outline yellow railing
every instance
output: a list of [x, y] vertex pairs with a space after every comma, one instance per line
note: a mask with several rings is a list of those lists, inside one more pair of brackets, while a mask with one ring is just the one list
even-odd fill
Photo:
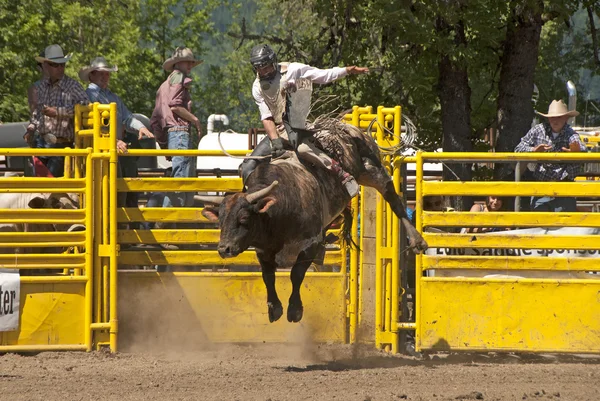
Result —
[[[583, 256], [587, 249], [594, 253], [599, 247], [594, 232], [570, 232], [563, 227], [600, 228], [600, 218], [593, 214], [573, 212], [554, 213], [505, 211], [485, 213], [423, 211], [422, 206], [424, 196], [513, 196], [600, 197], [600, 186], [593, 182], [423, 182], [423, 165], [427, 162], [445, 161], [460, 162], [504, 162], [568, 161], [572, 162], [599, 161], [598, 154], [532, 153], [418, 153], [417, 160], [416, 224], [431, 248], [427, 255], [416, 256], [416, 349], [557, 352], [600, 352], [599, 320], [600, 310], [595, 299], [600, 288], [600, 282], [592, 272], [599, 271], [597, 259]], [[541, 227], [566, 231], [507, 231], [479, 234], [455, 232], [462, 227], [520, 228]]]
[[[376, 210], [375, 303], [375, 343], [377, 347], [389, 349], [393, 352], [397, 352], [400, 339], [400, 333], [398, 327], [401, 311], [401, 289], [400, 260], [401, 256], [400, 225], [398, 220], [382, 196], [378, 195]], [[383, 149], [398, 149], [401, 142], [401, 106], [390, 108], [379, 106], [374, 114], [372, 107], [362, 107], [354, 106], [352, 113], [344, 115], [344, 121], [353, 125], [363, 128], [371, 128], [371, 133], [378, 144]], [[402, 186], [401, 167], [395, 163], [396, 159], [395, 152], [383, 152], [382, 157], [382, 162], [393, 179], [395, 190], [402, 195]], [[358, 263], [357, 273], [359, 277], [356, 281], [355, 295], [359, 306], [362, 298], [358, 283], [364, 278], [363, 263]], [[351, 332], [353, 327], [357, 327], [360, 323], [358, 314], [351, 316], [350, 322]], [[365, 227], [363, 219], [360, 227]], [[351, 341], [356, 339], [351, 336]]]

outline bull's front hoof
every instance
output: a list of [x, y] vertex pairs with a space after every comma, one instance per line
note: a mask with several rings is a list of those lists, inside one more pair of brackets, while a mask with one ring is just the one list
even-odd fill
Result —
[[302, 319], [303, 315], [303, 306], [301, 305], [297, 305], [289, 304], [287, 312], [287, 316], [288, 322], [298, 322]]
[[282, 303], [274, 304], [270, 302], [269, 302], [267, 303], [268, 307], [268, 312], [269, 320], [271, 323], [276, 321], [279, 320], [283, 313]]

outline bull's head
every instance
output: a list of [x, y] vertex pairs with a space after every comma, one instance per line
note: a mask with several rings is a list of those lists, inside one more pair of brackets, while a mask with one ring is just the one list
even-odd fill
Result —
[[[55, 193], [50, 194], [45, 194], [42, 196], [38, 196], [34, 197], [29, 201], [28, 206], [33, 209], [79, 209], [79, 203], [77, 194]], [[73, 224], [71, 225], [55, 225], [51, 227], [43, 227], [39, 226], [36, 230], [41, 231], [81, 231], [85, 230], [85, 226], [78, 224]]]
[[253, 193], [238, 193], [222, 198], [197, 196], [196, 199], [216, 206], [206, 206], [201, 213], [211, 222], [218, 223], [221, 231], [218, 252], [222, 258], [234, 257], [248, 249], [256, 235], [257, 231], [261, 229], [261, 215], [267, 212], [277, 201], [274, 197], [268, 195], [279, 182], [275, 180], [271, 185]]

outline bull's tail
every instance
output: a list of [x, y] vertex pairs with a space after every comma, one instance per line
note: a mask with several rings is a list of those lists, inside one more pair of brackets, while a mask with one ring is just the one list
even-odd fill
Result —
[[348, 246], [353, 249], [360, 250], [359, 246], [354, 241], [352, 237], [352, 227], [353, 217], [352, 210], [348, 205], [343, 212], [343, 223], [341, 229], [341, 240], [343, 246]]

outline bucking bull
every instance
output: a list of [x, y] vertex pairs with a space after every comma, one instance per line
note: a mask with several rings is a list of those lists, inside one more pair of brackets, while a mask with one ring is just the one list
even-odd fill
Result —
[[[216, 207], [204, 207], [203, 215], [212, 222], [218, 222], [221, 230], [218, 251], [222, 258], [235, 257], [250, 247], [254, 247], [262, 269], [262, 275], [267, 291], [268, 316], [271, 322], [277, 321], [284, 312], [275, 287], [275, 272], [277, 267], [291, 267], [292, 290], [287, 311], [287, 319], [291, 322], [299, 322], [303, 315], [303, 306], [300, 295], [300, 287], [310, 264], [324, 254], [325, 247], [324, 238], [328, 227], [344, 210], [351, 198], [335, 173], [321, 165], [313, 164], [299, 153], [300, 160], [294, 157], [269, 163], [260, 163], [246, 182], [247, 192], [231, 194], [221, 199], [202, 198]], [[361, 185], [372, 187], [382, 194], [406, 230], [410, 248], [419, 253], [427, 249], [427, 243], [409, 222], [402, 200], [395, 191], [391, 178], [381, 163], [379, 150], [375, 141], [356, 127], [331, 119], [323, 119], [313, 127], [316, 132], [314, 139], [317, 145], [342, 165], [343, 169], [353, 175]]]

